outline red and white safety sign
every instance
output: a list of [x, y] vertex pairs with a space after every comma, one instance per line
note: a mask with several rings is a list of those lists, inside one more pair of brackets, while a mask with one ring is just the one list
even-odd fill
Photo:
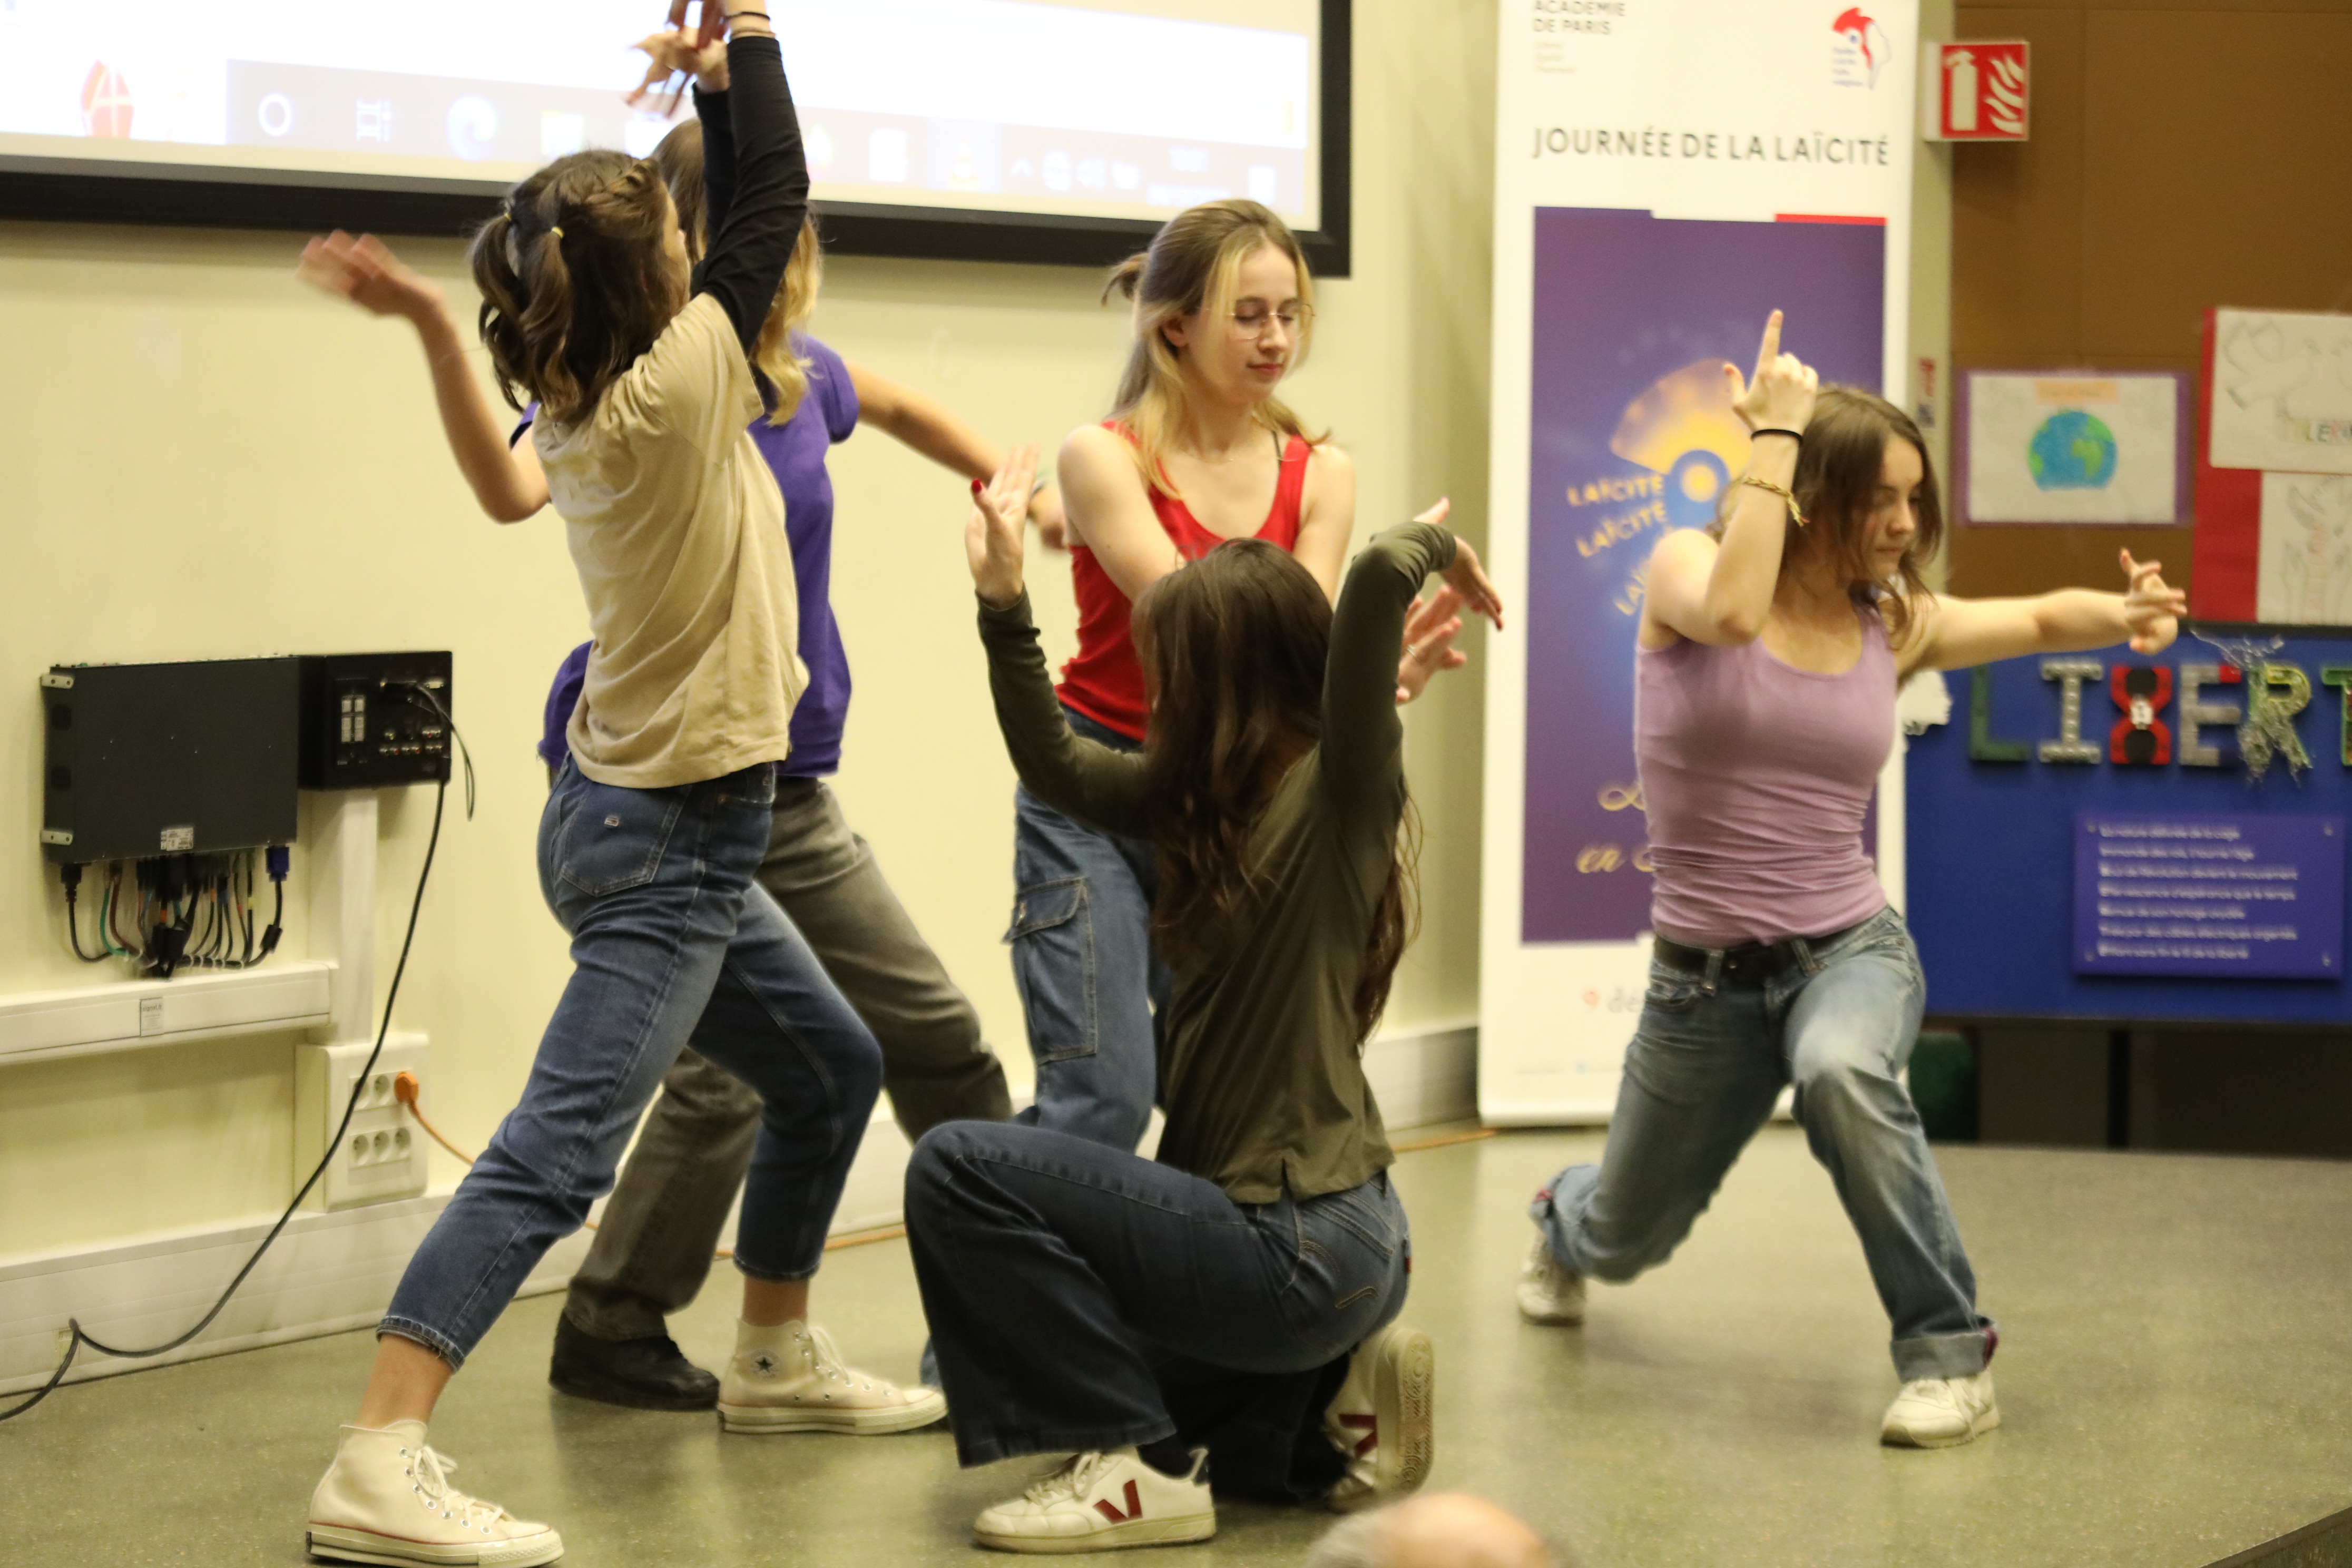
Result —
[[1923, 137], [1936, 141], [2027, 141], [2030, 121], [2030, 44], [2024, 40], [1973, 40], [1924, 44], [1920, 99]]

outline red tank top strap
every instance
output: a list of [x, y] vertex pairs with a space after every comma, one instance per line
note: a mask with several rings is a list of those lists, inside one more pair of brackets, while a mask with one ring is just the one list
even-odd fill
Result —
[[1287, 438], [1281, 456], [1277, 489], [1267, 521], [1257, 536], [1288, 552], [1295, 549], [1301, 521], [1304, 488], [1313, 448], [1307, 441], [1294, 434]]

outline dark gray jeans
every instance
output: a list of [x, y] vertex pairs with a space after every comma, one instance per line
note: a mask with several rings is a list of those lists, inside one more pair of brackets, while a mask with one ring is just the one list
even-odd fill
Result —
[[[820, 780], [779, 778], [767, 853], [757, 875], [882, 1048], [885, 1081], [896, 1119], [910, 1140], [950, 1120], [1003, 1121], [1012, 1110], [1001, 1063], [982, 1039], [980, 1020], [887, 885], [867, 843], [850, 830], [830, 789]], [[761, 1100], [746, 1085], [695, 1051], [687, 1050], [668, 1074], [608, 1203], [588, 1258], [571, 1284], [564, 1315], [577, 1329], [614, 1342], [663, 1333], [665, 1317], [690, 1304], [707, 1278], [729, 1208], [743, 1181], [760, 1126]]]

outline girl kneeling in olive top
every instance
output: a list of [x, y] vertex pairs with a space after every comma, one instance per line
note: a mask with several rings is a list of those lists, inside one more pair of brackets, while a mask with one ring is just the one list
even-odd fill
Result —
[[984, 494], [967, 534], [999, 721], [1022, 782], [1053, 807], [1107, 832], [1151, 840], [1161, 869], [1153, 921], [1175, 974], [1160, 1076], [1167, 1121], [1156, 1163], [1043, 1127], [962, 1122], [937, 1128], [919, 1144], [906, 1179], [908, 1231], [962, 1463], [971, 1466], [1047, 1450], [1077, 1453], [1023, 1496], [981, 1513], [974, 1534], [1000, 1550], [1063, 1552], [1199, 1540], [1215, 1531], [1207, 1464], [1227, 1492], [1352, 1508], [1417, 1487], [1430, 1462], [1432, 1363], [1426, 1336], [1394, 1324], [1408, 1284], [1407, 1218], [1385, 1172], [1393, 1159], [1360, 1058], [1407, 939], [1408, 870], [1399, 840], [1407, 798], [1395, 702], [1397, 648], [1414, 595], [1433, 572], [1500, 625], [1499, 605], [1471, 549], [1430, 519], [1383, 535], [1354, 562], [1334, 610], [1309, 571], [1264, 542], [1231, 542], [1157, 581], [1136, 601], [1134, 628], [1151, 705], [1144, 750], [1127, 753], [1074, 735], [1055, 699], [1023, 588], [1021, 514], [1030, 473], [1023, 453]]

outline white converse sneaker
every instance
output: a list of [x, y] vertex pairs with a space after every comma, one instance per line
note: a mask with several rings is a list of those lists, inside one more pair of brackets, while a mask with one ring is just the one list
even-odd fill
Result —
[[912, 1430], [940, 1422], [948, 1411], [943, 1394], [920, 1385], [907, 1390], [846, 1365], [826, 1331], [799, 1322], [761, 1327], [739, 1321], [737, 1348], [722, 1377], [717, 1406], [726, 1430], [747, 1433], [812, 1431], [877, 1436]]
[[1193, 1448], [1192, 1470], [1183, 1478], [1163, 1475], [1129, 1448], [1081, 1454], [1027, 1489], [1023, 1497], [988, 1509], [974, 1521], [974, 1538], [980, 1544], [1003, 1551], [1046, 1553], [1072, 1553], [1204, 1541], [1215, 1535], [1215, 1515], [1207, 1477], [1205, 1447]]
[[1522, 1268], [1516, 1293], [1520, 1313], [1530, 1322], [1551, 1325], [1578, 1325], [1585, 1320], [1585, 1287], [1582, 1276], [1560, 1264], [1551, 1252], [1544, 1237], [1539, 1232], [1533, 1241]]
[[380, 1430], [345, 1425], [337, 1456], [313, 1493], [306, 1543], [312, 1555], [333, 1560], [373, 1564], [519, 1568], [552, 1562], [563, 1553], [562, 1537], [546, 1524], [516, 1520], [501, 1507], [460, 1493], [447, 1483], [456, 1463], [425, 1445], [425, 1425], [410, 1419]]
[[1990, 1370], [1970, 1376], [1916, 1380], [1906, 1383], [1885, 1412], [1882, 1431], [1883, 1445], [1941, 1448], [1964, 1444], [2001, 1424]]
[[1348, 1471], [1328, 1495], [1328, 1505], [1334, 1511], [1351, 1512], [1409, 1495], [1425, 1481], [1433, 1458], [1433, 1351], [1427, 1334], [1393, 1323], [1365, 1341], [1351, 1356], [1347, 1378], [1323, 1415], [1323, 1433], [1349, 1459]]

